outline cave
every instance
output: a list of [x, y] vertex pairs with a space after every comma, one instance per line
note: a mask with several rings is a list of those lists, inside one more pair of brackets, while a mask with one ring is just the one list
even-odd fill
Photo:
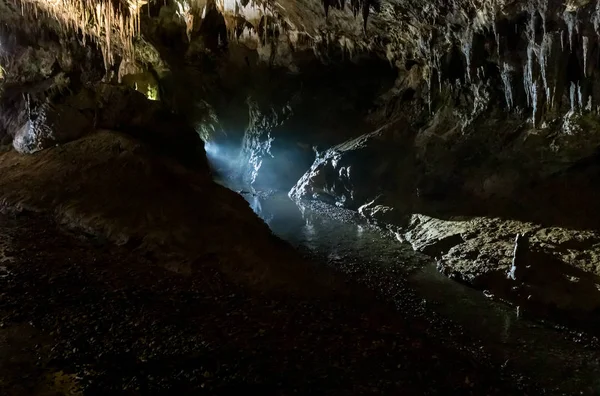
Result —
[[600, 1], [550, 0], [507, 1], [471, 0], [0, 0], [0, 396], [86, 395], [227, 395], [245, 392], [269, 395], [600, 395], [600, 139]]

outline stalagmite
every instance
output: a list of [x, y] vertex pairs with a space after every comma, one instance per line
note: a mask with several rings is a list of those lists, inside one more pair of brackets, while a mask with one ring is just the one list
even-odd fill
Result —
[[531, 88], [532, 104], [532, 110], [533, 108], [532, 117], [532, 122], [535, 127], [537, 121], [536, 116], [538, 108], [538, 102], [537, 85], [533, 84]]

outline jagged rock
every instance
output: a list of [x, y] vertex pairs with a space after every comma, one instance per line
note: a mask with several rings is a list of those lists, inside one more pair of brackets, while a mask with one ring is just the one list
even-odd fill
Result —
[[388, 206], [380, 203], [381, 199], [378, 198], [358, 208], [358, 213], [362, 216], [370, 220], [373, 220], [380, 223], [397, 224], [401, 222], [406, 216], [406, 212], [401, 211], [398, 207]]
[[401, 196], [410, 198], [414, 190], [410, 179], [414, 176], [414, 169], [410, 166], [414, 163], [410, 153], [405, 150], [405, 143], [410, 140], [411, 131], [403, 119], [381, 128], [376, 131], [338, 145], [318, 155], [310, 170], [302, 177], [289, 193], [293, 199], [318, 199], [319, 195], [329, 196], [338, 204], [345, 207], [355, 209], [375, 199], [384, 192], [392, 192], [397, 197]]
[[65, 143], [76, 139], [91, 131], [92, 125], [90, 120], [77, 110], [69, 106], [64, 105], [47, 103], [38, 109], [34, 118], [26, 122], [17, 132], [13, 140], [13, 146], [18, 152], [31, 154], [60, 143]]
[[290, 184], [299, 177], [303, 170], [303, 161], [306, 162], [306, 154], [308, 147], [303, 148], [284, 138], [280, 138], [278, 129], [288, 120], [292, 113], [292, 107], [289, 103], [280, 108], [263, 109], [254, 101], [250, 99], [248, 103], [249, 109], [249, 125], [245, 132], [239, 159], [242, 179], [246, 183], [256, 187], [269, 189], [280, 185]]

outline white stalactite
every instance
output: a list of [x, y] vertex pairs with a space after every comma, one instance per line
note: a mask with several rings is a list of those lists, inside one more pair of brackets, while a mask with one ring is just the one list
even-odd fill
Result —
[[510, 111], [513, 108], [514, 104], [512, 85], [512, 74], [514, 70], [511, 66], [504, 62], [501, 72], [501, 76], [503, 83], [504, 87], [504, 91], [507, 107]]
[[500, 58], [500, 36], [497, 30], [497, 24], [495, 15], [494, 13], [494, 18], [492, 23], [493, 33], [495, 38], [496, 44], [496, 50], [498, 58]]
[[462, 51], [465, 56], [466, 60], [466, 65], [467, 69], [466, 71], [467, 81], [471, 83], [471, 71], [472, 55], [473, 35], [473, 31], [469, 26], [464, 33], [461, 39], [461, 47]]
[[583, 36], [582, 43], [583, 47], [584, 67], [584, 74], [586, 78], [587, 76], [587, 63], [588, 57], [589, 43], [589, 39], [587, 36]]
[[573, 36], [575, 31], [579, 32], [579, 28], [577, 20], [577, 16], [572, 12], [565, 11], [563, 14], [563, 19], [565, 22], [567, 26], [569, 38], [569, 47], [572, 52], [573, 49]]
[[147, 4], [148, 0], [126, 0], [127, 13], [121, 12], [120, 8], [114, 7], [112, 1], [100, 0], [93, 2], [82, 0], [13, 0], [16, 4], [20, 5], [23, 15], [29, 15], [39, 19], [42, 15], [56, 20], [65, 34], [81, 31], [85, 37], [80, 40], [85, 41], [89, 40], [96, 44], [100, 47], [104, 58], [104, 62], [107, 69], [114, 64], [116, 51], [120, 53], [124, 59], [135, 59], [133, 41], [140, 33], [139, 13], [142, 6]]
[[597, 0], [596, 3], [595, 11], [592, 15], [592, 22], [596, 33], [599, 38], [600, 38], [600, 0]]
[[524, 78], [523, 82], [526, 93], [528, 105], [531, 106], [533, 105], [533, 89], [534, 85], [533, 72], [533, 60], [534, 50], [533, 45], [531, 42], [528, 47], [527, 54], [527, 62], [524, 68]]
[[575, 112], [576, 108], [576, 86], [574, 82], [571, 82], [570, 91], [570, 95], [571, 111], [574, 112]]
[[548, 82], [547, 74], [548, 64], [548, 59], [551, 54], [553, 43], [553, 38], [551, 34], [544, 34], [543, 41], [539, 47], [538, 54], [538, 61], [539, 65], [547, 101], [550, 102], [551, 100], [550, 86]]

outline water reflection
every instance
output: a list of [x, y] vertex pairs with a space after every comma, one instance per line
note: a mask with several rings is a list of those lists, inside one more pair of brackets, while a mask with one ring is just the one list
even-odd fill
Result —
[[[600, 394], [600, 362], [597, 350], [578, 345], [568, 339], [568, 334], [518, 318], [514, 308], [491, 301], [481, 293], [452, 281], [439, 273], [431, 260], [413, 252], [410, 246], [401, 243], [392, 235], [362, 221], [356, 213], [315, 202], [294, 202], [285, 195], [279, 194], [262, 198], [258, 196], [246, 197], [257, 214], [267, 222], [275, 234], [296, 246], [307, 250], [319, 257], [327, 259], [330, 265], [345, 273], [351, 274], [370, 287], [385, 291], [391, 296], [402, 294], [407, 280], [428, 309], [459, 324], [466, 331], [482, 341], [488, 350], [503, 363], [508, 361], [512, 367], [538, 376], [537, 380], [547, 387], [556, 387], [569, 394]], [[569, 367], [571, 371], [565, 373], [565, 367]]]

